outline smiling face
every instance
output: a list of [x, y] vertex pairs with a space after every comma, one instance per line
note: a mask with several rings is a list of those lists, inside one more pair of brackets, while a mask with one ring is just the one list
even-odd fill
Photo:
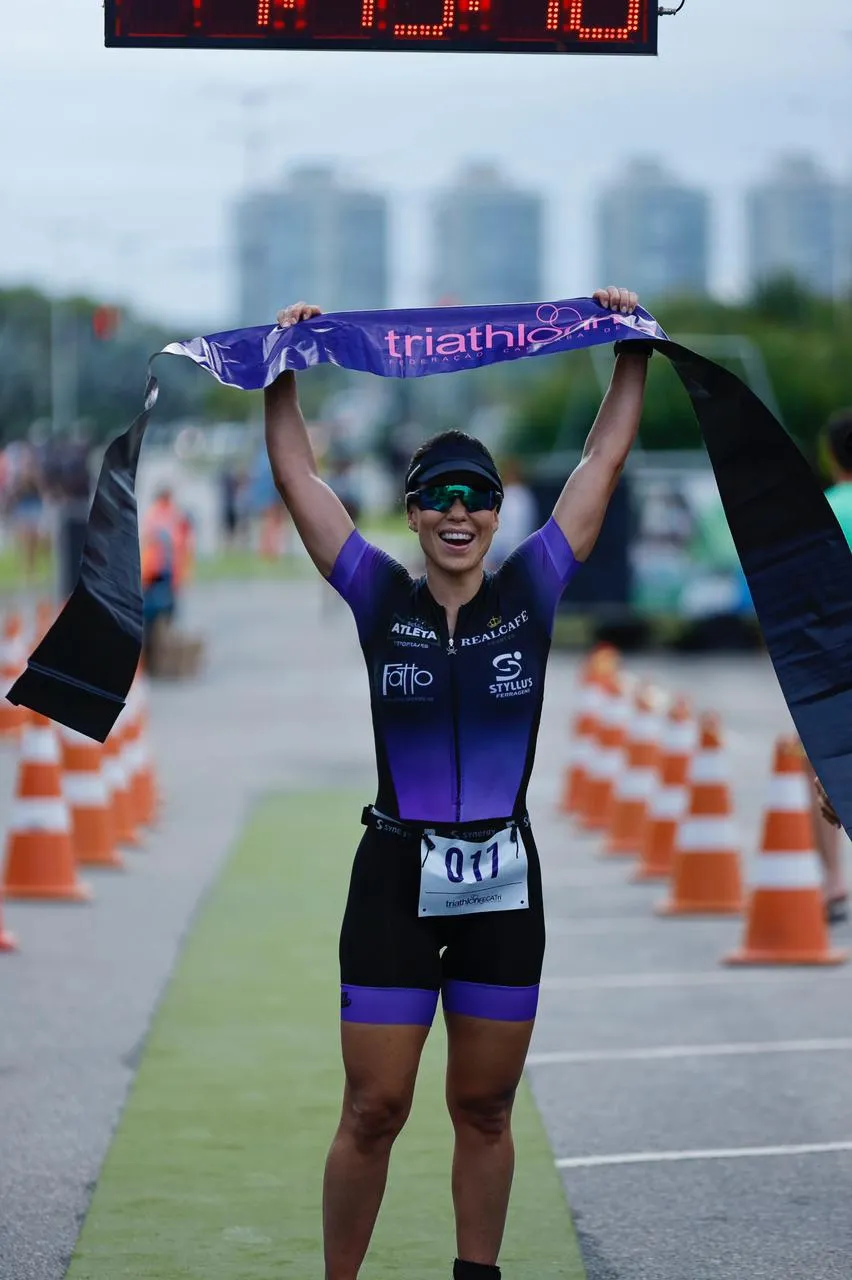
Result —
[[451, 508], [445, 512], [423, 509], [411, 502], [408, 509], [409, 527], [418, 534], [421, 547], [427, 560], [444, 572], [452, 574], [465, 574], [478, 567], [487, 555], [499, 523], [499, 516], [497, 510], [468, 511], [460, 499], [456, 499]]

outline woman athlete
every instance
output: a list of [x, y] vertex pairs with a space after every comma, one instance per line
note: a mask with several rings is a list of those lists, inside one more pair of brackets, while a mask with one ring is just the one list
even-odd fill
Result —
[[[294, 374], [286, 371], [265, 392], [266, 441], [274, 479], [315, 566], [351, 606], [368, 669], [379, 781], [376, 801], [361, 814], [366, 829], [355, 856], [340, 941], [342, 1050], [345, 1074], [342, 1114], [324, 1169], [323, 1219], [326, 1280], [355, 1280], [367, 1251], [385, 1188], [390, 1150], [409, 1113], [421, 1053], [441, 996], [448, 1037], [446, 1097], [455, 1135], [452, 1187], [456, 1224], [455, 1280], [496, 1280], [514, 1165], [510, 1117], [534, 1025], [545, 940], [540, 869], [526, 806], [556, 606], [575, 569], [591, 553], [640, 423], [650, 345], [635, 339], [618, 347], [613, 376], [582, 454], [549, 519], [491, 574], [482, 568], [498, 524], [503, 485], [489, 450], [462, 431], [439, 434], [416, 450], [405, 479], [407, 525], [418, 536], [427, 570], [419, 580], [361, 537], [339, 499], [320, 478], [298, 402]], [[599, 305], [626, 315], [637, 307], [637, 294], [613, 286], [593, 294]], [[318, 307], [299, 302], [278, 314], [280, 327], [320, 316]]]

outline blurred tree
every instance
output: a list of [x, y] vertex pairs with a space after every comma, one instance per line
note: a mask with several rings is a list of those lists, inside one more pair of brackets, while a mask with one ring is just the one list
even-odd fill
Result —
[[[686, 334], [701, 353], [700, 335], [741, 335], [751, 340], [761, 353], [787, 430], [810, 460], [825, 469], [817, 438], [829, 414], [837, 408], [852, 403], [852, 303], [821, 298], [802, 289], [798, 283], [783, 278], [766, 283], [746, 304], [728, 305], [708, 299], [679, 298], [647, 306], [674, 341]], [[508, 447], [529, 457], [548, 453], [555, 448], [575, 449], [581, 447], [602, 398], [587, 357], [578, 355], [571, 358], [533, 361], [538, 375], [514, 402]], [[700, 435], [687, 395], [669, 362], [657, 359], [651, 362], [640, 440], [646, 450], [700, 448]], [[736, 361], [715, 356], [708, 348], [708, 354], [743, 377], [743, 371]]]

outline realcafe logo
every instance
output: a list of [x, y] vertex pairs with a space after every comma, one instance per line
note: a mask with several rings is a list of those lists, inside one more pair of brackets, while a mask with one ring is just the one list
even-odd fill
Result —
[[504, 623], [498, 618], [489, 620], [489, 630], [481, 634], [469, 637], [465, 637], [460, 640], [460, 647], [467, 647], [497, 640], [512, 633], [528, 621], [528, 613], [525, 609], [513, 619]]

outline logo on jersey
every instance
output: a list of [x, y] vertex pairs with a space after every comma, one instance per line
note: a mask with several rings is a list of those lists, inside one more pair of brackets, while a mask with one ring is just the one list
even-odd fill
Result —
[[436, 630], [420, 619], [404, 619], [396, 615], [390, 630], [390, 635], [397, 646], [412, 648], [420, 648], [439, 644], [439, 638]]
[[494, 697], [503, 698], [523, 695], [532, 691], [533, 678], [523, 676], [523, 655], [519, 650], [495, 656], [492, 663], [495, 673], [495, 682], [488, 687], [490, 692]]
[[498, 618], [489, 619], [489, 630], [474, 636], [460, 638], [460, 647], [467, 647], [497, 641], [516, 631], [530, 619], [528, 613], [525, 609], [514, 618], [505, 622]]
[[386, 664], [383, 671], [382, 686], [382, 693], [385, 698], [402, 698], [413, 700], [432, 701], [431, 697], [425, 693], [433, 684], [433, 674], [429, 671], [419, 667], [414, 663], [398, 663], [394, 664]]

